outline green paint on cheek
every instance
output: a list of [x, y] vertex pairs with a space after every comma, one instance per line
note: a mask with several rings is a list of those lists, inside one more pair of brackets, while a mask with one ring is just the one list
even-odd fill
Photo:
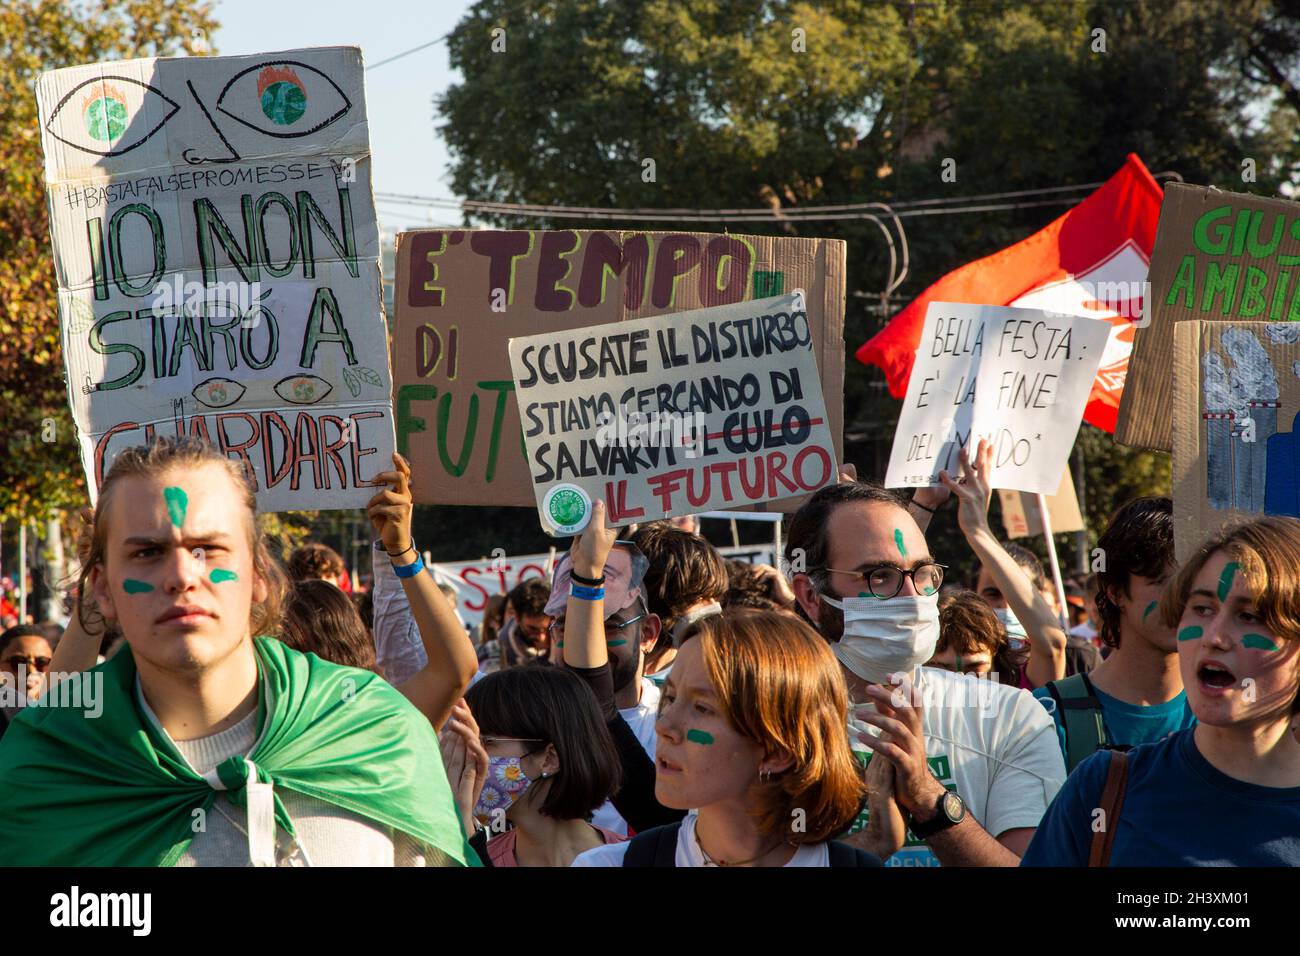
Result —
[[1152, 601], [1146, 608], [1143, 613], [1143, 619], [1145, 619], [1156, 609], [1158, 605], [1158, 601]]
[[175, 527], [180, 528], [185, 520], [188, 503], [188, 497], [185, 491], [178, 487], [167, 487], [163, 491], [170, 520]]
[[1268, 636], [1252, 633], [1243, 636], [1242, 641], [1242, 646], [1244, 647], [1269, 651], [1276, 651], [1280, 649]]
[[1178, 632], [1177, 637], [1178, 641], [1194, 640], [1200, 638], [1203, 634], [1203, 628], [1199, 626], [1189, 626]]
[[125, 579], [123, 582], [123, 590], [128, 594], [135, 594], [152, 592], [154, 590], [153, 586], [145, 582], [133, 579]]
[[607, 646], [612, 647], [623, 646], [628, 643], [626, 639], [617, 639], [619, 640], [607, 641]]
[[715, 742], [712, 735], [706, 732], [696, 729], [689, 729], [686, 735], [687, 741], [703, 745], [711, 745]]
[[209, 575], [210, 580], [214, 583], [232, 582], [238, 580], [238, 574], [230, 570], [217, 568], [212, 570]]
[[894, 531], [894, 538], [896, 546], [901, 556], [905, 559], [907, 558], [907, 553], [903, 541], [903, 536], [901, 530], [896, 528]]
[[1235, 562], [1229, 562], [1225, 565], [1220, 577], [1217, 592], [1220, 602], [1225, 601], [1231, 589], [1236, 572], [1239, 568], [1239, 563]]

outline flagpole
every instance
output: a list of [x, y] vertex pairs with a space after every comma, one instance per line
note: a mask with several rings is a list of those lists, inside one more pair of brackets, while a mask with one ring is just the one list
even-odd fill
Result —
[[1038, 493], [1036, 497], [1040, 512], [1043, 530], [1060, 611], [1059, 616], [1063, 629], [1068, 632], [1069, 628], [1065, 610], [1067, 605], [1058, 558], [1052, 533], [1046, 498], [1044, 494]]

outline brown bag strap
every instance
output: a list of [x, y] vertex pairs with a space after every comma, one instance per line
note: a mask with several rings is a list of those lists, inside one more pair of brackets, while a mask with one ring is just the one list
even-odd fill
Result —
[[1102, 829], [1093, 833], [1088, 867], [1109, 867], [1113, 843], [1117, 832], [1126, 789], [1128, 770], [1128, 753], [1121, 751], [1111, 751], [1109, 769], [1101, 797], [1104, 825]]

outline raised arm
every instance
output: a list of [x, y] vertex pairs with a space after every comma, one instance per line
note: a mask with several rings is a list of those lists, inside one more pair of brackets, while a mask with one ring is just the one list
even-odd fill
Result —
[[[78, 592], [73, 606], [70, 621], [56, 645], [46, 677], [46, 688], [50, 687], [65, 675], [79, 673], [96, 666], [102, 635], [92, 635], [82, 626], [80, 613], [83, 595]], [[93, 531], [94, 511], [90, 508], [82, 508], [79, 512], [80, 526], [76, 546], [79, 562], [83, 564], [88, 560], [91, 548], [91, 536]]]
[[377, 474], [375, 482], [393, 486], [376, 494], [368, 504], [368, 514], [398, 577], [416, 623], [427, 660], [423, 668], [395, 686], [438, 728], [447, 720], [454, 704], [469, 686], [478, 668], [476, 651], [453, 609], [423, 564], [411, 536], [412, 501], [409, 484], [411, 466], [396, 452], [392, 457], [397, 470]]
[[1026, 669], [1027, 678], [1035, 688], [1065, 676], [1067, 638], [1055, 613], [1033, 586], [1031, 580], [998, 541], [988, 525], [987, 513], [992, 491], [988, 478], [993, 456], [993, 445], [981, 439], [973, 465], [965, 448], [960, 453], [962, 480], [954, 481], [945, 470], [939, 475], [946, 486], [957, 498], [959, 523], [968, 543], [1006, 598], [1013, 612], [1024, 628], [1032, 649]]
[[[600, 668], [609, 661], [605, 635], [603, 586], [588, 589], [574, 581], [566, 607], [563, 655], [564, 664], [577, 668]], [[603, 579], [606, 560], [617, 536], [617, 528], [606, 528], [605, 502], [596, 499], [590, 523], [580, 536], [574, 539], [570, 553], [573, 573], [586, 579]], [[593, 597], [580, 597], [584, 593]]]

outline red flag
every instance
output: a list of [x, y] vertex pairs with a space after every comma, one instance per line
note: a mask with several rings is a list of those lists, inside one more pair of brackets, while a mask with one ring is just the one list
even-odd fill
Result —
[[1134, 334], [1132, 321], [1141, 317], [1141, 295], [1154, 242], [1163, 192], [1137, 155], [1129, 154], [1123, 167], [1091, 195], [1043, 229], [1016, 244], [950, 272], [929, 287], [856, 351], [857, 360], [884, 370], [892, 396], [904, 398], [928, 304], [933, 301], [1013, 306], [1107, 319], [1113, 326], [1083, 417], [1088, 422], [1113, 434]]

